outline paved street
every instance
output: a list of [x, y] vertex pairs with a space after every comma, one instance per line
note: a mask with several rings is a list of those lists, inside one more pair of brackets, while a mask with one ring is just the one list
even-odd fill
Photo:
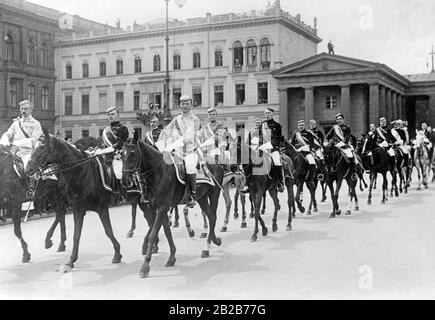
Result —
[[[21, 265], [21, 249], [11, 226], [0, 227], [0, 299], [28, 298], [57, 299], [299, 299], [338, 298], [350, 299], [381, 298], [435, 298], [435, 292], [435, 185], [428, 190], [416, 191], [415, 178], [410, 193], [390, 200], [386, 205], [380, 205], [380, 190], [375, 190], [373, 206], [366, 205], [367, 192], [359, 193], [361, 210], [350, 216], [342, 216], [329, 220], [331, 205], [329, 201], [319, 206], [319, 212], [309, 217], [298, 214], [293, 224], [293, 232], [285, 232], [287, 210], [280, 210], [279, 232], [260, 238], [257, 243], [249, 242], [254, 222], [249, 218], [247, 231], [240, 229], [240, 220], [230, 222], [228, 234], [219, 233], [224, 214], [223, 199], [220, 204], [217, 230], [223, 241], [222, 247], [213, 246], [209, 260], [199, 258], [205, 242], [199, 238], [202, 228], [202, 219], [197, 208], [191, 211], [190, 215], [196, 235], [194, 239], [189, 238], [181, 220], [182, 227], [173, 230], [177, 249], [177, 262], [174, 268], [164, 268], [169, 252], [166, 240], [161, 234], [160, 252], [152, 259], [150, 278], [139, 279], [138, 272], [143, 259], [140, 253], [143, 239], [147, 229], [144, 219], [138, 216], [138, 228], [133, 239], [125, 239], [130, 223], [130, 207], [110, 209], [115, 233], [121, 245], [123, 261], [120, 265], [111, 265], [113, 250], [95, 213], [88, 213], [85, 219], [79, 258], [73, 273], [65, 275], [55, 271], [67, 260], [72, 244], [73, 216], [67, 216], [67, 253], [55, 253], [59, 239], [57, 230], [54, 238], [55, 246], [49, 250], [44, 250], [44, 237], [53, 219], [33, 221], [23, 224], [23, 232], [32, 254], [32, 263]], [[265, 219], [270, 230], [272, 205], [268, 197]], [[282, 194], [280, 198], [283, 208], [286, 198]], [[346, 205], [343, 191], [341, 205]]]

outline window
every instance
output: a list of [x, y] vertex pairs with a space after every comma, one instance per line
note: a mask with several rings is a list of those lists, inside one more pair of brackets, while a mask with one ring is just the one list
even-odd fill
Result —
[[181, 92], [181, 88], [173, 88], [173, 105], [174, 107], [178, 107], [180, 102]]
[[7, 34], [5, 38], [6, 46], [6, 60], [14, 60], [14, 38], [9, 34]]
[[124, 91], [117, 91], [115, 94], [115, 98], [116, 108], [120, 111], [122, 111], [124, 107]]
[[122, 75], [123, 73], [123, 61], [119, 59], [116, 62], [116, 74], [118, 75]]
[[11, 79], [9, 85], [9, 93], [10, 97], [9, 102], [10, 100], [10, 106], [15, 107], [19, 106], [18, 105], [18, 85], [16, 81]]
[[335, 96], [327, 96], [326, 99], [326, 108], [329, 109], [337, 109], [337, 97]]
[[159, 55], [154, 55], [153, 60], [153, 71], [156, 72], [157, 72], [161, 70], [161, 66], [160, 57]]
[[261, 66], [261, 70], [264, 71], [269, 71], [270, 69], [271, 54], [270, 51], [270, 43], [268, 39], [265, 38], [260, 41], [260, 50]]
[[219, 106], [223, 105], [224, 99], [224, 86], [222, 85], [215, 85], [214, 88], [214, 104], [215, 106]]
[[47, 44], [45, 43], [44, 42], [41, 46], [40, 53], [41, 51], [41, 60], [40, 62], [42, 67], [49, 67], [49, 49]]
[[135, 57], [134, 66], [135, 73], [142, 73], [142, 62], [140, 57]]
[[268, 104], [268, 83], [266, 82], [264, 83], [258, 83], [258, 104]]
[[72, 115], [73, 113], [73, 99], [72, 95], [66, 95], [65, 98], [65, 115]]
[[194, 52], [193, 55], [193, 68], [201, 68], [201, 57], [199, 52]]
[[134, 103], [134, 111], [138, 111], [140, 108], [140, 93], [141, 95], [140, 91], [134, 91], [134, 95], [133, 99]]
[[239, 41], [238, 41], [234, 43], [233, 48], [233, 58], [234, 72], [240, 72], [242, 71], [242, 67], [244, 63], [243, 56], [243, 47], [241, 42]]
[[104, 113], [108, 106], [107, 96], [107, 92], [100, 92], [99, 95], [99, 111], [100, 113]]
[[87, 63], [83, 63], [82, 66], [82, 74], [83, 78], [88, 78], [89, 76], [89, 64]]
[[251, 71], [255, 71], [257, 63], [257, 47], [254, 41], [253, 40], [249, 40], [247, 44], [247, 58], [248, 70]]
[[215, 52], [215, 67], [218, 67], [223, 66], [223, 56], [222, 51], [221, 49], [217, 49]]
[[47, 87], [42, 87], [42, 109], [44, 110], [48, 110], [49, 108], [49, 88]]
[[83, 94], [82, 97], [82, 115], [88, 115], [89, 113], [89, 95], [87, 94]]
[[141, 141], [142, 139], [142, 128], [134, 128], [134, 132], [138, 134], [137, 135]]
[[245, 104], [245, 84], [237, 84], [236, 87], [236, 105], [241, 105]]
[[36, 97], [36, 89], [35, 85], [31, 84], [28, 87], [28, 98], [30, 102], [34, 105], [35, 105]]
[[31, 65], [35, 65], [35, 47], [32, 41], [30, 39], [27, 44], [27, 64]]
[[173, 56], [173, 66], [174, 70], [180, 70], [181, 68], [181, 60], [180, 53], [179, 55], [178, 53]]
[[162, 96], [161, 92], [156, 92], [148, 94], [148, 98], [149, 108], [152, 110], [156, 110], [161, 109]]
[[201, 107], [202, 105], [202, 87], [200, 86], [194, 86], [192, 89], [192, 93], [193, 107]]
[[65, 71], [66, 75], [66, 79], [72, 79], [72, 68], [71, 64], [68, 63], [66, 66]]
[[89, 130], [82, 130], [82, 138], [90, 137], [89, 136]]
[[99, 73], [100, 77], [105, 77], [107, 73], [106, 72], [106, 62], [102, 61], [104, 62], [100, 62], [99, 67]]

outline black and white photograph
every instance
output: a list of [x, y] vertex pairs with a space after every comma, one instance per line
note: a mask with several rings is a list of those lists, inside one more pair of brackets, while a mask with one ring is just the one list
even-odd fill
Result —
[[[112, 300], [171, 301], [174, 306], [162, 311], [166, 318], [250, 315], [265, 316], [272, 311], [261, 301], [288, 300], [428, 300], [435, 299], [435, 17], [435, 2], [427, 0], [327, 0], [122, 0], [0, 0], [0, 300]], [[223, 304], [210, 308], [200, 307], [200, 301], [251, 301], [251, 305]], [[192, 301], [193, 305], [179, 305], [176, 301]]]

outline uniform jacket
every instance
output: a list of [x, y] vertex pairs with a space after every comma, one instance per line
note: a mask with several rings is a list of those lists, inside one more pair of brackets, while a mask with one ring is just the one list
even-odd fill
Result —
[[311, 132], [319, 143], [321, 145], [323, 145], [324, 139], [325, 139], [324, 136], [323, 132], [316, 128], [308, 131]]
[[348, 125], [344, 124], [340, 126], [339, 125], [335, 125], [325, 137], [325, 140], [329, 141], [331, 140], [337, 142], [335, 143], [342, 142], [348, 144], [352, 136], [351, 129]]
[[145, 142], [154, 147], [155, 147], [155, 144], [158, 140], [162, 130], [160, 128], [156, 128], [149, 131], [145, 134]]
[[271, 143], [273, 147], [272, 152], [277, 151], [279, 151], [280, 146], [283, 138], [282, 135], [282, 128], [280, 124], [275, 121], [275, 120], [272, 119], [268, 121], [264, 121], [261, 127], [260, 136], [260, 145], [268, 142], [272, 142]]
[[38, 140], [43, 133], [40, 123], [35, 119], [31, 115], [25, 119], [21, 117], [14, 120], [7, 132], [3, 134], [0, 140], [0, 144], [5, 145], [13, 144], [14, 146], [18, 148], [18, 154], [19, 156], [31, 154], [32, 151]]
[[129, 136], [129, 132], [127, 127], [123, 125], [118, 121], [111, 123], [110, 126], [109, 126], [104, 129], [102, 137], [104, 142], [107, 147], [112, 147], [116, 150], [120, 150], [127, 141]]
[[292, 139], [292, 144], [298, 149], [306, 145], [308, 145], [311, 151], [317, 147], [315, 143], [316, 138], [315, 137], [312, 133], [304, 129], [304, 130], [295, 133]]

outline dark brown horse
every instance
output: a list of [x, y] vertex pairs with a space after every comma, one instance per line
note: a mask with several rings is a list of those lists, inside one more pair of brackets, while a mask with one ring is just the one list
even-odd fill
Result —
[[[156, 242], [157, 236], [162, 225], [168, 239], [172, 237], [168, 216], [168, 211], [173, 207], [181, 204], [186, 197], [186, 187], [178, 181], [176, 174], [176, 168], [170, 160], [170, 155], [161, 153], [152, 147], [144, 143], [137, 139], [137, 134], [133, 141], [124, 145], [123, 150], [123, 184], [129, 186], [136, 184], [143, 187], [147, 192], [146, 196], [150, 207], [155, 212], [156, 218], [152, 229], [145, 240], [149, 242], [147, 249], [145, 260], [140, 270], [140, 277], [146, 277], [149, 275], [153, 244]], [[218, 186], [212, 186], [205, 184], [199, 184], [197, 192], [197, 200], [201, 208], [206, 214], [210, 223], [210, 230], [206, 244], [206, 248], [202, 251], [202, 257], [206, 258], [210, 256], [209, 250], [212, 242], [218, 246], [222, 243], [220, 238], [216, 237], [215, 233], [216, 219], [216, 214], [221, 188]], [[221, 185], [223, 180], [223, 170], [221, 166], [216, 164], [207, 164], [203, 166], [213, 175], [216, 184]], [[170, 249], [170, 256], [166, 266], [170, 267], [175, 265], [175, 253], [176, 249], [173, 241], [169, 241]]]
[[120, 263], [122, 258], [120, 251], [120, 246], [113, 233], [112, 227], [109, 215], [109, 206], [116, 203], [118, 198], [115, 194], [105, 189], [100, 176], [99, 164], [95, 158], [89, 158], [83, 153], [65, 141], [49, 135], [44, 129], [44, 136], [41, 137], [36, 146], [26, 170], [29, 175], [37, 173], [51, 165], [57, 165], [58, 168], [57, 173], [60, 187], [63, 189], [74, 214], [74, 235], [73, 239], [74, 243], [72, 253], [70, 258], [63, 268], [63, 272], [70, 272], [78, 258], [79, 244], [85, 215], [87, 211], [92, 211], [97, 212], [103, 225], [106, 234], [111, 241], [115, 252], [112, 263]]

